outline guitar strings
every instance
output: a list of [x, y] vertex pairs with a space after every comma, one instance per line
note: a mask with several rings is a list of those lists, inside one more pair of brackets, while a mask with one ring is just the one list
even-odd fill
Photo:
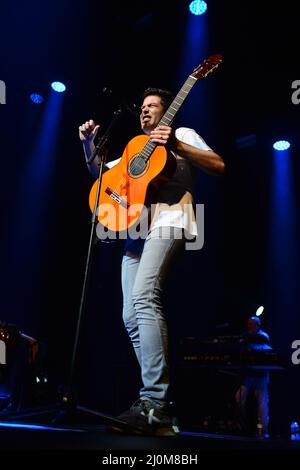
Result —
[[[158, 125], [170, 125], [173, 120], [175, 115], [185, 99], [197, 80], [191, 74], [187, 79], [182, 87], [168, 108], [166, 112], [158, 124]], [[157, 144], [153, 143], [149, 139], [137, 156], [129, 164], [130, 173], [137, 176], [144, 171], [145, 165], [156, 148]], [[125, 185], [127, 186], [128, 181], [127, 174], [124, 182], [124, 175], [122, 175], [118, 185], [119, 188]], [[174, 109], [174, 112], [170, 111]]]

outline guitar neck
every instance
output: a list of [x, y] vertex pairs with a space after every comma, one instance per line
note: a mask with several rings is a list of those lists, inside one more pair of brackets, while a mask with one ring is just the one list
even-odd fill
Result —
[[170, 126], [172, 123], [177, 113], [197, 80], [197, 78], [196, 78], [191, 75], [187, 78], [187, 79], [169, 107], [164, 115], [160, 121], [158, 125], [163, 125]]
[[[158, 124], [158, 125], [163, 125], [170, 126], [172, 123], [177, 113], [194, 85], [198, 79], [190, 75], [187, 79], [174, 99], [164, 115]], [[157, 145], [149, 140], [140, 153], [141, 156], [147, 161], [155, 149]]]

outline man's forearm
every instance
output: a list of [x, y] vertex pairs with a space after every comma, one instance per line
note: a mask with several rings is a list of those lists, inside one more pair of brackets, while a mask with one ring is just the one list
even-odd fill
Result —
[[176, 142], [174, 151], [180, 156], [186, 158], [193, 164], [202, 170], [210, 174], [215, 175], [221, 175], [224, 173], [225, 167], [224, 163], [222, 159], [219, 155], [212, 151], [202, 150], [198, 148], [185, 143], [177, 139], [176, 138]]
[[[92, 154], [95, 148], [93, 141], [87, 142], [86, 140], [83, 144], [84, 151], [86, 162], [88, 161]], [[88, 164], [88, 168], [91, 174], [96, 178], [97, 178], [99, 173], [99, 169], [97, 161], [97, 158], [95, 158], [91, 164]]]

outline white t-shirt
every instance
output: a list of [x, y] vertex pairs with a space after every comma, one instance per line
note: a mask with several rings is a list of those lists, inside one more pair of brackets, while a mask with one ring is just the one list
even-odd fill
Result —
[[[177, 227], [183, 229], [192, 235], [198, 235], [197, 227], [195, 217], [193, 206], [193, 197], [194, 175], [195, 167], [191, 164], [189, 160], [173, 153], [176, 159], [177, 167], [175, 172], [170, 181], [164, 184], [158, 191], [158, 200], [155, 205], [154, 211], [152, 215], [151, 231], [159, 227]], [[206, 143], [202, 137], [192, 128], [181, 127], [175, 130], [175, 135], [178, 140], [198, 148], [205, 151], [210, 151], [212, 150]], [[114, 166], [122, 159], [120, 158], [105, 164], [109, 169]]]
[[[177, 168], [171, 180], [163, 186], [159, 192], [161, 196], [158, 202], [151, 227], [151, 231], [156, 228], [161, 227], [177, 227], [183, 229], [191, 235], [197, 236], [198, 233], [193, 206], [194, 174], [196, 169], [189, 160], [174, 153], [177, 163]], [[192, 129], [184, 127], [181, 127], [175, 130], [175, 135], [178, 140], [198, 148], [205, 151], [210, 151], [212, 150], [206, 143], [203, 138]]]

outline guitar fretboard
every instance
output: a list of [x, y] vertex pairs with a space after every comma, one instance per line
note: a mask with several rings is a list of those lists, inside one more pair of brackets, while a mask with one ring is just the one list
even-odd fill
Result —
[[[178, 111], [197, 80], [194, 76], [190, 75], [187, 79], [182, 87], [170, 105], [162, 118], [158, 124], [158, 126], [161, 125], [170, 126], [174, 120], [175, 116]], [[141, 151], [140, 156], [147, 162], [150, 157], [158, 144], [148, 141]]]

